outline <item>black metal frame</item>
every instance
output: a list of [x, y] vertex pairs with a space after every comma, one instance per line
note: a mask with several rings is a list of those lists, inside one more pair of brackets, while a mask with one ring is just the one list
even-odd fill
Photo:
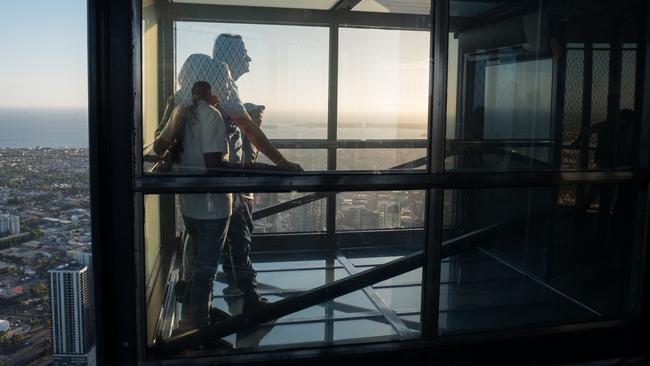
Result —
[[[428, 169], [422, 173], [361, 174], [333, 172], [319, 175], [299, 174], [214, 176], [210, 177], [156, 177], [140, 176], [141, 109], [140, 86], [140, 1], [90, 0], [89, 5], [89, 92], [92, 230], [98, 341], [97, 356], [100, 364], [112, 365], [157, 364], [208, 364], [215, 361], [211, 357], [162, 361], [146, 360], [144, 300], [146, 296], [142, 248], [143, 194], [187, 192], [281, 192], [286, 191], [325, 192], [398, 189], [424, 189], [428, 191], [426, 237], [423, 298], [424, 324], [435, 326], [438, 307], [439, 265], [441, 255], [442, 190], [452, 188], [529, 186], [595, 183], [632, 183], [648, 185], [648, 173], [644, 170], [577, 172], [536, 172], [444, 173], [444, 131], [446, 96], [447, 29], [456, 21], [447, 19], [449, 0], [436, 0], [430, 16], [395, 16], [345, 12], [345, 7], [335, 12], [247, 8], [243, 14], [234, 7], [214, 7], [174, 4], [178, 19], [260, 22], [270, 16], [276, 23], [330, 26], [334, 23], [362, 27], [373, 27], [422, 29], [431, 27], [431, 19], [435, 19], [435, 31], [432, 38], [433, 80], [430, 107]], [[483, 361], [502, 358], [504, 354], [530, 357], [531, 352], [557, 347], [555, 354], [539, 355], [539, 360], [552, 360], [563, 350], [569, 354], [564, 360], [585, 360], [593, 357], [632, 356], [648, 349], [648, 296], [644, 295], [641, 305], [641, 317], [637, 319], [578, 324], [535, 329], [435, 338], [435, 328], [423, 331], [423, 340], [330, 347], [316, 347], [304, 350], [227, 356], [218, 359], [229, 362], [313, 360], [317, 357], [361, 357], [368, 360], [395, 359], [401, 358], [420, 362], [454, 360], [460, 363], [472, 361], [472, 351]], [[644, 82], [642, 142], [647, 143], [650, 74], [646, 72], [642, 77]], [[650, 220], [646, 214], [643, 245], [644, 263], [648, 262], [647, 244], [650, 233]], [[644, 61], [644, 71], [650, 64], [648, 39], [638, 53]], [[646, 167], [648, 154], [645, 150], [641, 152], [641, 167]], [[648, 269], [645, 265], [644, 293], [648, 292]], [[329, 149], [337, 136], [328, 134]], [[410, 356], [396, 355], [394, 351], [409, 351]]]

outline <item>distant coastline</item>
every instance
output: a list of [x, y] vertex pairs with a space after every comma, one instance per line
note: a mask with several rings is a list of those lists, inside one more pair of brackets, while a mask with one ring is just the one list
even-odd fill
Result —
[[33, 148], [40, 147], [63, 148], [88, 148], [88, 123], [87, 110], [83, 108], [38, 109], [34, 108], [10, 108], [0, 107], [0, 148]]

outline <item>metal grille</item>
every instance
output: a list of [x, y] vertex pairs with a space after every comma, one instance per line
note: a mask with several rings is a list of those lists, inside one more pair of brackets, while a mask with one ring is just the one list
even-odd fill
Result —
[[475, 77], [474, 81], [473, 98], [473, 106], [472, 110], [475, 110], [480, 107], [483, 107], [485, 103], [484, 98], [485, 100], [485, 61], [477, 61], [475, 64]]
[[608, 91], [609, 89], [609, 74], [610, 50], [604, 50], [598, 49], [593, 51], [592, 87], [591, 104], [592, 102], [591, 121], [592, 125], [599, 122], [605, 121], [607, 117]]
[[[580, 131], [582, 112], [582, 108], [584, 71], [583, 67], [584, 61], [584, 50], [568, 50], [566, 62], [566, 77], [564, 103], [563, 142], [569, 144], [577, 140]], [[567, 150], [565, 149], [562, 154], [562, 159], [561, 166], [562, 170], [574, 170], [579, 168], [579, 150]]]
[[634, 110], [635, 106], [635, 88], [636, 72], [637, 50], [624, 50], [622, 57], [621, 82], [620, 107], [622, 109], [629, 109]]

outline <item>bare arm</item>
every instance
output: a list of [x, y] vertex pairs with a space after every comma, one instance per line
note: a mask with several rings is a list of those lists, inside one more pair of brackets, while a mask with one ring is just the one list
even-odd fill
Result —
[[246, 114], [242, 117], [233, 119], [234, 123], [239, 127], [242, 132], [251, 142], [257, 148], [279, 167], [290, 170], [304, 171], [300, 165], [295, 163], [289, 162], [268, 139], [259, 127], [253, 122], [248, 114]]

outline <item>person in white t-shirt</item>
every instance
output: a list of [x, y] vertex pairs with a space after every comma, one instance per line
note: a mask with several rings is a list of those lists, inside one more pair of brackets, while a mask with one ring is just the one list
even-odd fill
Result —
[[[210, 301], [214, 277], [219, 262], [221, 250], [225, 242], [232, 209], [232, 193], [202, 193], [200, 194], [181, 194], [177, 196], [185, 227], [182, 246], [182, 279], [184, 284], [182, 313], [179, 327], [180, 331], [206, 326], [209, 322], [219, 320], [209, 318], [218, 314], [210, 311]], [[178, 173], [203, 174], [212, 169], [222, 168], [228, 160], [229, 151], [223, 118], [218, 110], [212, 105], [216, 103], [216, 98], [212, 96], [210, 83], [199, 81], [192, 87], [193, 103], [190, 107], [176, 106], [170, 122], [161, 132], [160, 138], [167, 141], [177, 140], [181, 143], [176, 147], [177, 157], [174, 163], [174, 171]]]

